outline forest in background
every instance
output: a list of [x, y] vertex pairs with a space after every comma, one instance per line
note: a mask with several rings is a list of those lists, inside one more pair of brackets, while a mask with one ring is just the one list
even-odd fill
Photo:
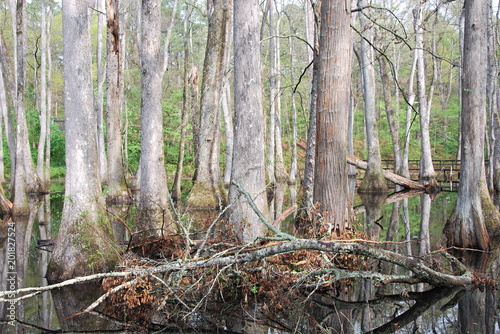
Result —
[[[426, 70], [426, 83], [431, 104], [430, 134], [432, 142], [432, 155], [434, 159], [456, 159], [458, 154], [460, 97], [459, 93], [460, 57], [459, 24], [462, 2], [454, 1], [441, 6], [441, 1], [428, 1], [426, 5], [424, 42]], [[195, 106], [192, 111], [183, 106], [184, 69], [196, 67], [201, 78], [207, 33], [206, 10], [204, 2], [179, 1], [170, 38], [167, 70], [163, 82], [164, 133], [167, 175], [172, 179], [177, 167], [183, 112], [189, 113], [185, 134], [184, 176], [191, 177], [194, 170], [194, 131], [193, 122], [198, 112]], [[390, 82], [382, 83], [380, 62], [376, 61], [376, 107], [382, 159], [393, 159], [390, 131], [385, 112], [382, 89], [389, 90], [391, 104], [401, 128], [405, 123], [414, 44], [413, 13], [414, 4], [410, 1], [375, 1], [365, 12], [376, 28], [373, 44], [380, 53], [375, 58], [385, 57], [388, 61], [384, 69]], [[293, 134], [291, 95], [296, 95], [297, 121], [297, 139], [305, 142], [307, 135], [310, 83], [310, 77], [304, 6], [303, 1], [277, 1], [274, 23], [279, 42], [278, 95], [281, 107], [281, 132], [283, 139], [283, 153], [286, 168], [290, 170], [293, 141]], [[123, 110], [125, 163], [129, 174], [136, 174], [140, 152], [140, 71], [137, 46], [137, 2], [123, 0], [120, 5], [121, 29], [126, 36], [125, 45], [124, 94]], [[64, 174], [64, 135], [61, 122], [64, 118], [62, 59], [62, 22], [60, 3], [47, 1], [50, 32], [49, 42], [51, 66], [49, 88], [52, 97], [49, 112], [51, 120], [50, 147], [52, 176], [59, 177]], [[40, 38], [40, 1], [27, 2], [27, 46], [26, 113], [33, 158], [36, 162], [38, 140], [40, 136]], [[363, 96], [359, 62], [353, 61], [353, 68], [354, 152], [356, 157], [366, 160], [366, 145], [363, 108]], [[94, 70], [94, 88], [96, 96], [96, 109], [105, 106], [105, 97], [98, 101], [106, 84], [97, 83], [97, 50], [100, 42], [102, 61], [105, 61], [105, 42], [98, 35], [98, 7], [92, 13], [92, 42]], [[271, 72], [269, 61], [269, 22], [263, 22], [261, 43], [264, 108], [268, 116], [271, 102], [269, 83]], [[4, 56], [2, 65], [8, 74], [13, 65], [13, 42], [8, 5], [6, 1], [0, 13]], [[411, 126], [409, 159], [420, 159], [419, 123], [415, 114]], [[164, 1], [162, 5], [163, 17], [162, 27], [165, 32], [172, 15], [173, 1]], [[3, 130], [4, 174], [8, 179], [11, 174], [7, 141]], [[353, 14], [354, 44], [358, 43], [363, 30]], [[13, 112], [3, 112], [3, 122], [9, 116], [11, 124], [15, 123]], [[404, 142], [404, 131], [400, 131], [400, 142]], [[105, 34], [106, 27], [102, 26], [101, 34]], [[416, 103], [414, 114], [419, 110]], [[220, 158], [224, 161], [223, 150]]]
[[[273, 304], [278, 309], [306, 292], [308, 300], [319, 289], [345, 300], [343, 283], [373, 280], [383, 287], [403, 284], [422, 292], [426, 287], [486, 287], [495, 283], [474, 273], [448, 253], [453, 249], [480, 249], [482, 271], [497, 256], [500, 216], [497, 207], [500, 201], [500, 167], [497, 65], [497, 7], [487, 0], [443, 1], [292, 1], [208, 0], [204, 2], [145, 0], [133, 2], [64, 0], [61, 8], [57, 2], [13, 0], [3, 5], [0, 85], [4, 159], [2, 175], [10, 176], [9, 197], [13, 201], [12, 216], [5, 214], [0, 228], [10, 231], [6, 256], [18, 257], [17, 271], [26, 272], [25, 260], [34, 214], [32, 193], [47, 193], [52, 177], [65, 176], [64, 203], [58, 233], [44, 271], [50, 286], [20, 289], [0, 292], [0, 302], [20, 301], [46, 290], [100, 278], [106, 292], [82, 312], [90, 312], [106, 299], [124, 307], [111, 310], [119, 318], [135, 314], [149, 324], [159, 300], [169, 304], [165, 313], [188, 317], [213, 301], [233, 300], [246, 309], [248, 296], [274, 299], [285, 290], [291, 290]], [[456, 206], [444, 225], [441, 249], [431, 250], [429, 221], [430, 205], [438, 186], [432, 159], [463, 158]], [[388, 244], [368, 240], [378, 235], [378, 223], [382, 205], [409, 193], [397, 192], [389, 199], [386, 179], [402, 174], [400, 181], [420, 194], [420, 217], [405, 216], [405, 250], [387, 233]], [[366, 170], [357, 192], [368, 196], [373, 207], [365, 206], [367, 230], [356, 229], [346, 161]], [[208, 208], [217, 217], [197, 230], [190, 218], [180, 217], [186, 208]], [[134, 222], [124, 223], [110, 203], [134, 203]], [[408, 159], [419, 159], [419, 182], [409, 180]], [[418, 255], [412, 251], [411, 228], [420, 218]], [[393, 174], [382, 173], [381, 158], [394, 160]], [[281, 228], [285, 216], [296, 214], [293, 229]], [[398, 226], [399, 206], [394, 202], [390, 226]], [[8, 210], [3, 192], [0, 197], [4, 213]]]

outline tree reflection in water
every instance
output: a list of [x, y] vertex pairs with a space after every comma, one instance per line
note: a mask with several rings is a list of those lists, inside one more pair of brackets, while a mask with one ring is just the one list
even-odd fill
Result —
[[[416, 331], [423, 333], [494, 333], [499, 331], [498, 294], [487, 286], [472, 290], [442, 288], [423, 285], [419, 288], [405, 285], [380, 286], [369, 280], [357, 280], [352, 282], [336, 283], [334, 290], [311, 286], [302, 289], [288, 305], [282, 305], [281, 309], [271, 309], [272, 301], [263, 299], [257, 294], [238, 299], [236, 294], [233, 300], [207, 302], [204, 307], [182, 318], [168, 312], [168, 305], [152, 317], [151, 330], [167, 329], [172, 332], [189, 331], [256, 333], [394, 333], [412, 333]], [[444, 193], [431, 202], [419, 196], [384, 206], [391, 198], [377, 201], [364, 199], [365, 207], [357, 209], [360, 213], [360, 222], [372, 236], [378, 240], [396, 242], [383, 247], [406, 252], [410, 249], [422, 261], [427, 261], [427, 253], [438, 248], [443, 225], [454, 200], [454, 194]], [[41, 294], [22, 303], [18, 317], [18, 332], [44, 332], [40, 329], [71, 331], [134, 330], [134, 324], [129, 323], [130, 317], [114, 318], [103, 312], [117, 305], [105, 305], [89, 314], [73, 316], [90, 305], [103, 292], [98, 285], [78, 285], [71, 288]], [[50, 218], [40, 213], [34, 224], [20, 224], [19, 258], [29, 258], [30, 263], [19, 270], [19, 283], [28, 286], [41, 286], [45, 284], [43, 277], [50, 253], [35, 247], [38, 240], [46, 239], [51, 226]], [[494, 282], [498, 277], [499, 259], [497, 250], [487, 257], [483, 256], [473, 259], [465, 254], [457, 254], [478, 272], [486, 272]], [[396, 266], [374, 262], [373, 266], [382, 272], [395, 274]], [[115, 211], [120, 240], [125, 232], [118, 221], [128, 218], [120, 215], [126, 211]], [[15, 333], [4, 323], [0, 323], [2, 332]], [[405, 210], [411, 213], [406, 221], [399, 221]], [[1, 252], [5, 255], [5, 243], [0, 234]], [[429, 204], [428, 215], [422, 215], [424, 209], [422, 203]], [[5, 307], [0, 307], [0, 318], [5, 319]], [[424, 236], [426, 241], [423, 247], [417, 241]], [[7, 270], [4, 264], [1, 269], [3, 278]], [[25, 242], [25, 235], [31, 236], [31, 242]], [[370, 202], [377, 207], [368, 207]], [[431, 263], [437, 267], [441, 263]]]

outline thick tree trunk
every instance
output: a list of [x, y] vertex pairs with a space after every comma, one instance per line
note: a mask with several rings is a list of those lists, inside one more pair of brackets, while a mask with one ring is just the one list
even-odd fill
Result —
[[64, 74], [66, 145], [66, 176], [65, 199], [60, 228], [47, 273], [48, 281], [58, 281], [91, 273], [111, 270], [116, 262], [118, 253], [114, 245], [111, 228], [107, 219], [104, 198], [101, 187], [98, 165], [96, 122], [93, 106], [92, 71], [92, 62], [90, 40], [90, 17], [88, 13], [89, 2], [64, 0], [63, 7]]
[[321, 204], [320, 210], [325, 223], [329, 224], [332, 231], [342, 234], [351, 227], [351, 218], [350, 209], [352, 204], [349, 192], [346, 159], [348, 114], [349, 116], [352, 51], [352, 43], [350, 27], [351, 13], [347, 2], [340, 0], [322, 1], [321, 16], [320, 49], [318, 61], [317, 131], [316, 152], [315, 158], [316, 162], [315, 174], [314, 201]]
[[141, 108], [142, 112], [141, 119], [141, 161], [140, 196], [138, 206], [138, 214], [137, 229], [143, 231], [148, 235], [162, 235], [176, 230], [169, 208], [169, 196], [164, 161], [163, 138], [163, 120], [161, 99], [162, 95], [161, 85], [162, 81], [161, 75], [160, 38], [161, 22], [160, 18], [161, 10], [160, 0], [143, 0], [142, 6], [141, 57], [141, 67], [142, 71], [141, 88]]
[[[265, 172], [264, 141], [264, 133], [265, 123], [262, 102], [261, 78], [259, 69], [261, 65], [260, 47], [259, 34], [259, 21], [260, 9], [258, 0], [234, 0], [234, 46], [235, 50], [234, 59], [234, 106], [235, 110], [234, 123], [234, 138], [232, 172], [232, 181], [237, 183], [250, 194], [258, 209], [267, 216], [269, 210], [267, 204]], [[256, 237], [264, 235], [266, 230], [256, 213], [252, 209], [246, 199], [233, 183], [229, 191], [229, 221], [233, 223], [235, 231], [243, 242], [252, 242]]]
[[193, 186], [186, 204], [192, 208], [215, 208], [225, 202], [226, 196], [221, 177], [220, 166], [220, 118], [222, 93], [226, 62], [229, 45], [229, 31], [231, 23], [232, 9], [232, 0], [211, 0], [207, 2], [208, 24], [208, 34], [205, 55], [200, 111], [200, 126], [198, 134], [199, 147], [196, 152], [198, 162], [196, 176]]
[[448, 244], [462, 247], [484, 249], [489, 249], [489, 237], [487, 232], [481, 197], [481, 188], [486, 187], [484, 175], [484, 141], [486, 121], [486, 91], [487, 37], [487, 0], [466, 0], [464, 5], [465, 17], [464, 49], [463, 60], [462, 93], [463, 99], [461, 115], [461, 128], [462, 136], [460, 182], [455, 212], [445, 227], [445, 232]]

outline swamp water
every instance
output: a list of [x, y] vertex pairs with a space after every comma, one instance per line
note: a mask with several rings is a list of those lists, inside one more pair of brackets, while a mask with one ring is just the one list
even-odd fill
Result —
[[[164, 325], [151, 326], [151, 331], [169, 333], [375, 333], [500, 333], [499, 295], [497, 289], [456, 290], [419, 285], [412, 287], [393, 285], [383, 288], [370, 280], [357, 280], [346, 288], [342, 288], [334, 295], [317, 292], [305, 296], [302, 302], [288, 308], [296, 311], [285, 314], [271, 311], [256, 299], [250, 308], [243, 308], [240, 302], [214, 306], [217, 312], [209, 315], [202, 312], [193, 312], [186, 321], [192, 328], [180, 328], [164, 319], [157, 320]], [[359, 218], [355, 231], [365, 231], [373, 240], [394, 242], [391, 247], [399, 252], [425, 258], [426, 254], [440, 248], [443, 227], [454, 207], [456, 192], [442, 192], [432, 199], [427, 195], [419, 195], [389, 204], [394, 198], [355, 197], [355, 209]], [[0, 304], [0, 333], [125, 332], [136, 332], [126, 322], [117, 320], [97, 311], [75, 316], [96, 300], [103, 292], [97, 284], [81, 284], [76, 286], [39, 294], [27, 300], [17, 303], [14, 308], [8, 303]], [[62, 207], [62, 194], [51, 194], [33, 205], [39, 208], [25, 221], [15, 223], [15, 257], [10, 251], [7, 237], [4, 242], [0, 238], [0, 290], [8, 290], [15, 275], [15, 284], [20, 287], [41, 286], [48, 285], [44, 277], [50, 255], [50, 242], [54, 237]], [[483, 256], [470, 265], [497, 282], [500, 264], [499, 250], [487, 257]], [[131, 214], [131, 207], [115, 207], [112, 214], [126, 220]], [[127, 239], [127, 232], [122, 224], [115, 224], [115, 232]], [[15, 320], [11, 323], [12, 309], [15, 309]], [[396, 270], [389, 268], [378, 268], [385, 271]]]

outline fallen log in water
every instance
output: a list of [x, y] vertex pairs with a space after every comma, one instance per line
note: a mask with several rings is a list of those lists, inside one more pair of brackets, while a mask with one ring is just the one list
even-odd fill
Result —
[[[427, 187], [423, 184], [401, 176], [386, 170], [383, 170], [384, 176], [386, 179], [396, 184], [408, 189], [415, 189], [420, 190], [427, 191]], [[365, 170], [367, 169], [367, 162], [364, 161], [351, 156], [347, 156], [347, 162], [352, 165], [358, 168]]]

